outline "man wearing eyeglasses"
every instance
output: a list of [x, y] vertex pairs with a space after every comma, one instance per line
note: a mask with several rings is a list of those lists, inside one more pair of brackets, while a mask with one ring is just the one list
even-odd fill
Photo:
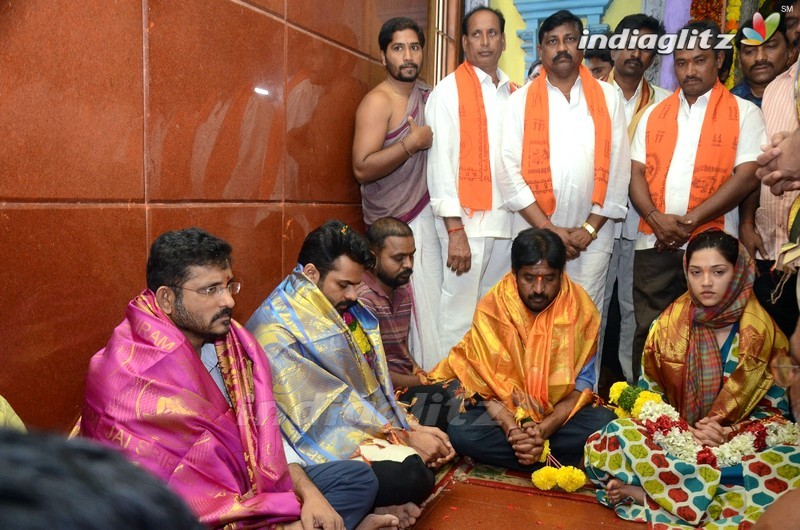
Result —
[[[232, 318], [233, 296], [242, 289], [231, 270], [231, 245], [202, 230], [192, 228], [163, 234], [153, 242], [147, 264], [147, 288], [129, 303], [125, 319], [114, 331], [106, 347], [92, 358], [87, 376], [80, 434], [121, 451], [126, 457], [157, 475], [177, 491], [207, 526], [245, 525], [249, 527], [286, 523], [286, 528], [353, 528], [369, 513], [377, 492], [377, 478], [365, 463], [349, 461], [307, 467], [283, 440], [277, 422], [271, 375], [264, 353], [251, 334]], [[396, 525], [399, 521], [392, 515], [370, 515], [363, 523], [367, 529]]]

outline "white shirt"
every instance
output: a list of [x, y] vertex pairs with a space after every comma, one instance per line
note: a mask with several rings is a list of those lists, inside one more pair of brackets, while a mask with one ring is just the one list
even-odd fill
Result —
[[[697, 98], [694, 104], [690, 106], [681, 91], [679, 95], [680, 105], [677, 118], [678, 130], [676, 145], [666, 179], [665, 200], [665, 214], [683, 215], [687, 213], [697, 148], [711, 90]], [[734, 168], [743, 163], [755, 161], [761, 151], [760, 146], [766, 143], [765, 125], [761, 111], [752, 103], [735, 96], [739, 111], [739, 137]], [[636, 130], [631, 148], [631, 159], [644, 164], [646, 159], [645, 136], [649, 116], [658, 105], [654, 105], [646, 110]], [[724, 215], [724, 231], [737, 237], [739, 216], [737, 205]], [[638, 232], [636, 250], [655, 248], [656, 235]]]
[[474, 212], [471, 218], [462, 207], [458, 194], [458, 179], [460, 143], [459, 99], [454, 72], [450, 74], [437, 84], [431, 93], [425, 107], [425, 121], [433, 129], [433, 143], [428, 153], [427, 174], [428, 187], [434, 215], [438, 217], [461, 217], [466, 233], [470, 237], [511, 238], [512, 213], [502, 208], [503, 201], [497, 181], [503, 113], [511, 92], [508, 76], [498, 68], [497, 73], [500, 82], [495, 86], [489, 74], [473, 66], [480, 81], [487, 123], [492, 179], [492, 211]]
[[[622, 102], [609, 84], [600, 81], [611, 120], [611, 139], [612, 145], [609, 172], [609, 181], [603, 206], [593, 204], [595, 128], [583, 92], [579, 76], [570, 91], [570, 101], [547, 80], [549, 112], [550, 164], [556, 206], [550, 221], [556, 226], [580, 227], [592, 213], [612, 219], [623, 219], [626, 213], [630, 171], [629, 144]], [[526, 100], [531, 83], [511, 95], [504, 118], [502, 152], [502, 168], [498, 181], [508, 209], [518, 211], [535, 202], [536, 198], [521, 174], [521, 164]], [[598, 233], [597, 239], [593, 244], [599, 249], [610, 253], [613, 246], [613, 223], [606, 223]]]
[[[230, 405], [233, 405], [228, 394], [222, 377], [218, 359], [214, 345], [211, 343], [205, 343], [201, 349], [201, 360], [219, 389]], [[288, 464], [296, 463], [303, 467], [307, 465], [288, 443], [282, 435], [281, 438], [286, 460]]]
[[[628, 212], [624, 222], [615, 223], [615, 238], [623, 237], [629, 240], [635, 240], [638, 232], [638, 226], [640, 217], [630, 201], [629, 203]], [[624, 110], [626, 121], [626, 126], [630, 124], [635, 112], [642, 85], [645, 81], [643, 76], [633, 96], [626, 101], [622, 90], [616, 82], [612, 83], [623, 103]], [[667, 98], [671, 93], [665, 89], [651, 84], [653, 91], [652, 100], [654, 105]]]

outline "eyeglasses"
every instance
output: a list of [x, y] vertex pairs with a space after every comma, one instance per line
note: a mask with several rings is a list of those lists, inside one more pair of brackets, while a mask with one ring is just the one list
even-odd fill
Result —
[[239, 293], [241, 289], [241, 282], [232, 282], [224, 286], [220, 285], [212, 286], [206, 288], [194, 289], [190, 289], [180, 286], [171, 286], [175, 288], [187, 290], [198, 293], [198, 294], [209, 297], [214, 296], [221, 297], [223, 293], [227, 290], [231, 295], [235, 295]]
[[793, 384], [797, 379], [800, 374], [800, 367], [790, 356], [781, 356], [773, 359], [771, 363], [771, 370], [776, 383], [783, 387], [787, 387]]

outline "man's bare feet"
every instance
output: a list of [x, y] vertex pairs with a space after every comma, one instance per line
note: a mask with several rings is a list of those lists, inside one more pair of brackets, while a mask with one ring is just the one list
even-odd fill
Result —
[[362, 522], [357, 526], [356, 530], [368, 530], [391, 529], [399, 528], [400, 523], [398, 518], [391, 514], [381, 514], [373, 513], [366, 516]]
[[615, 505], [629, 497], [633, 498], [634, 502], [641, 505], [644, 505], [644, 498], [645, 494], [643, 488], [623, 483], [623, 482], [615, 477], [608, 482], [606, 489], [607, 496], [610, 502]]
[[376, 508], [374, 513], [380, 515], [388, 514], [397, 517], [399, 524], [398, 528], [403, 529], [413, 526], [421, 513], [421, 509], [416, 505], [412, 503], [407, 503], [403, 505], [396, 505]]

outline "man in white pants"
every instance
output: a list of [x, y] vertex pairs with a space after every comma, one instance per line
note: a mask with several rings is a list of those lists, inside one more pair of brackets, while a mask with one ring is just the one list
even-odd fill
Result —
[[466, 14], [462, 22], [462, 43], [467, 58], [455, 71], [440, 82], [432, 92], [426, 107], [426, 121], [433, 129], [434, 137], [428, 160], [428, 182], [437, 231], [442, 245], [444, 272], [438, 324], [440, 335], [440, 355], [442, 359], [469, 329], [478, 300], [510, 270], [511, 213], [502, 208], [503, 200], [496, 183], [503, 111], [512, 89], [508, 76], [498, 68], [498, 62], [505, 48], [504, 19], [501, 12], [485, 7], [479, 7]]

